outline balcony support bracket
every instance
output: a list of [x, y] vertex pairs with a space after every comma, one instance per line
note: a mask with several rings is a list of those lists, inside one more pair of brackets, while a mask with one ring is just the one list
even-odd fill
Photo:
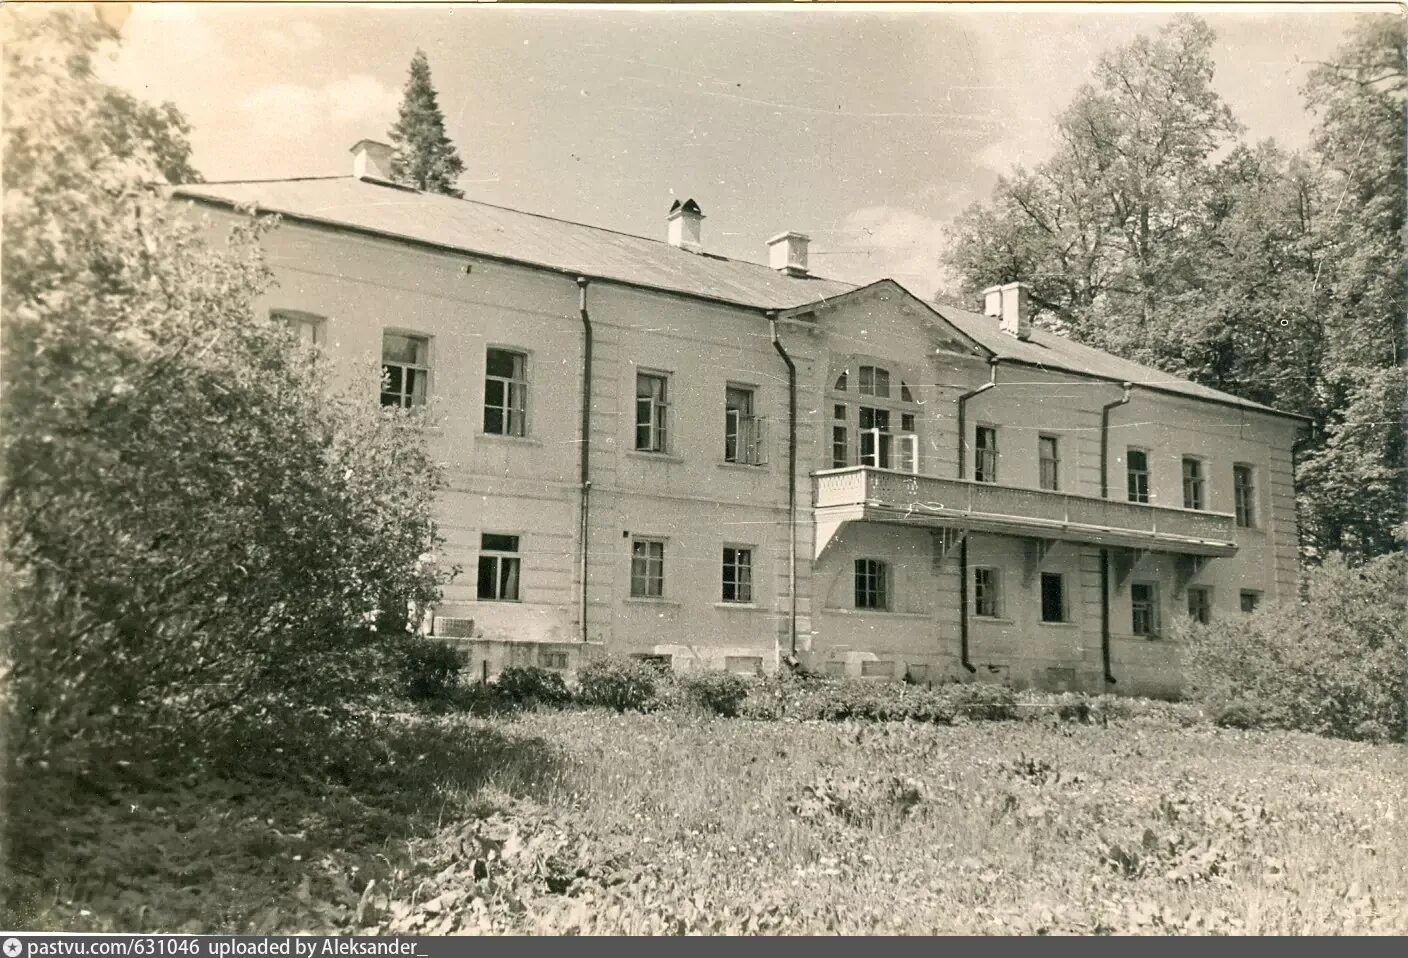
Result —
[[1023, 581], [1024, 587], [1030, 588], [1035, 580], [1040, 565], [1046, 558], [1055, 544], [1055, 539], [1035, 538], [1028, 537], [1023, 540], [1024, 550]]

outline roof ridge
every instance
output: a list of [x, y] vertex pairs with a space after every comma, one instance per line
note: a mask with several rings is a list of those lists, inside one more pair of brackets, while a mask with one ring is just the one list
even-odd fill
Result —
[[172, 188], [180, 189], [191, 188], [199, 188], [205, 186], [281, 183], [354, 179], [351, 175], [342, 174], [336, 175], [258, 178], [252, 179], [205, 180], [197, 182], [171, 184]]

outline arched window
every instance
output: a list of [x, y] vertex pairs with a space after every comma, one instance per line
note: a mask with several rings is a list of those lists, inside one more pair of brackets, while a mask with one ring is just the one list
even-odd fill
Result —
[[[854, 368], [857, 374], [854, 410], [847, 402], [834, 401], [831, 405], [830, 463], [832, 468], [845, 468], [858, 465], [912, 472], [918, 472], [918, 442], [916, 432], [916, 403], [909, 385], [889, 368], [878, 364], [851, 364], [836, 377], [833, 393], [843, 393], [847, 390], [850, 369]], [[852, 397], [838, 396], [834, 399], [847, 399]]]

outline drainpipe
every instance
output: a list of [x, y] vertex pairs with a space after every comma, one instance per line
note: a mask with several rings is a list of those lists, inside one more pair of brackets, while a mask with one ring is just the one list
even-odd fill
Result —
[[797, 515], [796, 492], [797, 422], [797, 374], [795, 364], [779, 338], [776, 313], [768, 312], [772, 344], [787, 368], [789, 397], [788, 418], [788, 476], [789, 576], [789, 630], [790, 640], [789, 665], [796, 665], [797, 641]]
[[581, 585], [579, 599], [580, 638], [583, 643], [588, 642], [588, 577], [590, 494], [590, 442], [593, 366], [593, 329], [587, 306], [587, 291], [590, 280], [586, 277], [578, 277], [576, 281], [579, 291], [579, 312], [583, 328], [583, 376], [579, 452], [580, 475], [579, 558], [579, 575]]
[[[960, 662], [969, 673], [975, 673], [978, 669], [970, 662], [968, 583], [968, 538], [965, 530], [959, 549], [960, 579]], [[989, 359], [990, 369], [990, 381], [959, 396], [957, 401], [958, 413], [958, 479], [966, 480], [966, 404], [968, 400], [996, 386], [999, 357], [994, 356]]]
[[[1109, 590], [1110, 584], [1110, 558], [1108, 548], [1101, 548], [1100, 554], [1101, 622], [1101, 650], [1104, 682], [1108, 685], [1117, 684], [1112, 672], [1110, 619], [1111, 615]], [[1102, 499], [1109, 499], [1108, 465], [1109, 453], [1108, 431], [1110, 413], [1113, 409], [1128, 403], [1130, 399], [1132, 384], [1127, 382], [1123, 386], [1123, 393], [1120, 399], [1102, 406], [1101, 413], [1100, 482]]]

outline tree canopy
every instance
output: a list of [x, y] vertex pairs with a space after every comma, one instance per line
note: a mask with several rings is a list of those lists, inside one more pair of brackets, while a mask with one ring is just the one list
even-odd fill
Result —
[[444, 120], [432, 82], [429, 63], [423, 51], [417, 50], [411, 62], [397, 121], [390, 129], [388, 135], [394, 148], [392, 159], [392, 176], [395, 181], [425, 191], [439, 193], [459, 198], [464, 195], [456, 186], [458, 178], [464, 171], [464, 165], [454, 145], [446, 134]]

